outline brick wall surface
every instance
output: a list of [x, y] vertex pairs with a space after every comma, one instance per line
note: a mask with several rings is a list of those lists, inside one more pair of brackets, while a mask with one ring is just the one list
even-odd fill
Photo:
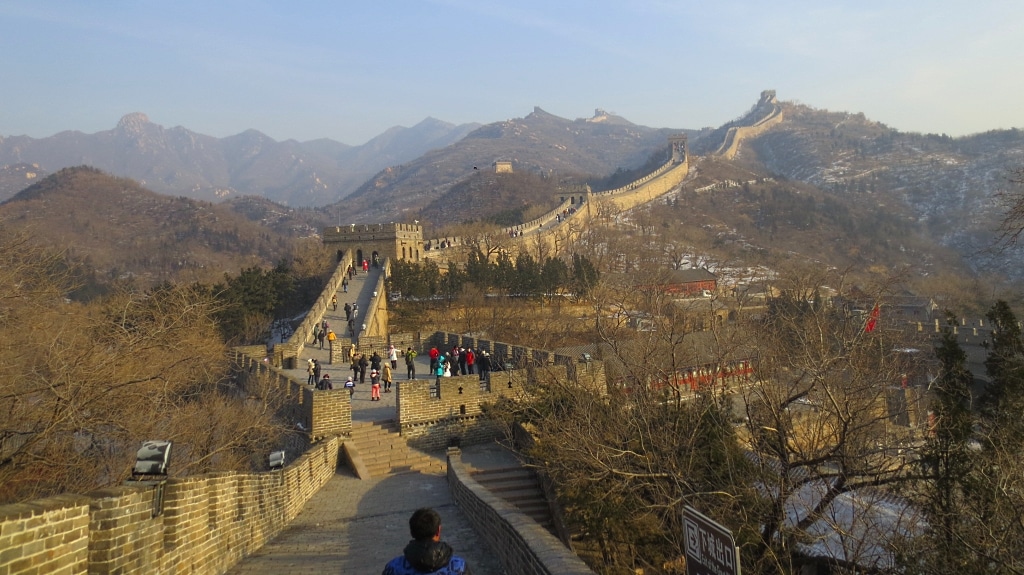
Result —
[[222, 473], [168, 480], [164, 488], [163, 514], [153, 517], [155, 485], [127, 485], [97, 491], [86, 496], [68, 495], [21, 504], [0, 506], [0, 572], [6, 575], [69, 574], [169, 574], [173, 573], [220, 574], [278, 533], [298, 514], [304, 504], [335, 474], [341, 438], [335, 437], [316, 445], [282, 471], [261, 473]]
[[20, 504], [0, 506], [0, 573], [15, 575], [44, 573], [71, 574], [85, 574], [88, 570], [89, 548], [89, 499], [85, 496], [64, 495]]

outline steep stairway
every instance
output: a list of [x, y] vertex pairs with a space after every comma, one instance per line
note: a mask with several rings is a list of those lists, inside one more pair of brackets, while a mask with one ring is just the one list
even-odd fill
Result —
[[382, 422], [353, 422], [351, 440], [358, 452], [364, 464], [372, 477], [409, 472], [419, 472], [427, 474], [446, 474], [446, 462], [443, 455], [432, 455], [409, 448], [405, 439], [401, 437], [397, 425], [393, 420]]
[[471, 474], [474, 479], [493, 493], [519, 508], [523, 513], [554, 534], [552, 517], [540, 483], [535, 474], [531, 469], [519, 467], [502, 468], [473, 471]]

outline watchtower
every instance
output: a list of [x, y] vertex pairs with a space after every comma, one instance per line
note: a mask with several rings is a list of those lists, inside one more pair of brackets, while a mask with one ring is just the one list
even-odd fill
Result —
[[371, 262], [382, 261], [386, 258], [417, 262], [421, 260], [424, 245], [422, 226], [415, 224], [391, 223], [387, 224], [355, 224], [325, 228], [323, 232], [323, 242], [325, 246], [337, 250], [338, 258], [345, 250], [352, 250], [356, 262], [367, 260]]
[[592, 197], [592, 192], [590, 186], [585, 184], [576, 184], [560, 188], [556, 196], [560, 204], [568, 199], [572, 207], [577, 207], [581, 206]]
[[684, 162], [687, 158], [688, 154], [688, 138], [686, 134], [678, 134], [667, 137], [672, 148], [672, 162], [676, 164]]

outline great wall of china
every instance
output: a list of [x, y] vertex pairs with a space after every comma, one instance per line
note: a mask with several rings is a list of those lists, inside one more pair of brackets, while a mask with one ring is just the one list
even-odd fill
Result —
[[[400, 349], [458, 345], [487, 351], [517, 369], [493, 372], [486, 387], [474, 375], [444, 378], [439, 389], [429, 380], [404, 381], [397, 388], [394, 419], [404, 441], [421, 449], [441, 449], [454, 441], [469, 442], [493, 438], [495, 431], [480, 407], [498, 397], [529, 393], [529, 388], [554, 378], [601, 390], [606, 389], [603, 364], [512, 344], [445, 333], [389, 333], [385, 281], [392, 256], [413, 259], [445, 257], [444, 250], [423, 250], [424, 242], [412, 243], [419, 226], [396, 224], [325, 230], [325, 244], [329, 238], [366, 242], [364, 247], [337, 250], [337, 266], [323, 293], [288, 340], [274, 346], [272, 354], [263, 346], [236, 348], [234, 364], [240, 387], [257, 381], [277, 387], [285, 398], [279, 415], [300, 425], [308, 437], [308, 447], [280, 471], [215, 473], [148, 483], [130, 482], [84, 495], [69, 494], [0, 507], [0, 571], [3, 575], [180, 573], [221, 574], [281, 533], [331, 477], [342, 460], [357, 471], [363, 467], [352, 439], [353, 411], [347, 390], [317, 391], [309, 387], [296, 363], [306, 350], [314, 328], [328, 312], [330, 296], [340, 290], [348, 268], [380, 247], [378, 235], [390, 234], [388, 249], [364, 290], [368, 301], [355, 334], [339, 337], [328, 353], [331, 365], [343, 364], [354, 345], [361, 352], [383, 351], [389, 342]], [[619, 189], [567, 198], [548, 214], [523, 225], [525, 233], [510, 244], [511, 250], [562, 249], [602, 210], [627, 210], [653, 200], [678, 187], [690, 171], [685, 138], [674, 138], [672, 159], [651, 174]], [[536, 573], [588, 573], [568, 549], [536, 536], [519, 520], [508, 520], [510, 512], [476, 483], [455, 459], [448, 467], [449, 487], [477, 529], [508, 565], [527, 565]], [[731, 128], [717, 154], [733, 158], [742, 140], [759, 135], [782, 120], [782, 111], [770, 93], [774, 111], [749, 126]], [[576, 211], [568, 217], [555, 219], [571, 206]]]

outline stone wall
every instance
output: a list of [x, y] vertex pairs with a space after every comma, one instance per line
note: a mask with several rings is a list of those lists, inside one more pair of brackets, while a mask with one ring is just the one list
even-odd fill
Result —
[[739, 126], [733, 127], [728, 130], [723, 144], [715, 154], [727, 159], [733, 159], [738, 151], [740, 143], [745, 139], [752, 138], [761, 135], [769, 129], [782, 121], [784, 117], [781, 106], [776, 104], [772, 112], [766, 117], [760, 120], [751, 126]]
[[324, 228], [322, 233], [324, 246], [341, 251], [351, 252], [351, 257], [356, 258], [356, 266], [360, 265], [360, 258], [373, 262], [372, 258], [375, 253], [381, 261], [386, 258], [420, 261], [423, 255], [424, 244], [421, 225], [416, 224], [391, 223], [387, 224], [354, 224]]
[[564, 546], [558, 539], [532, 519], [524, 515], [518, 508], [498, 497], [474, 480], [462, 462], [458, 450], [450, 450], [448, 460], [448, 483], [453, 499], [473, 525], [475, 532], [485, 540], [493, 551], [498, 554], [503, 565], [509, 573], [528, 575], [592, 575], [593, 571], [569, 549]]
[[283, 470], [263, 473], [223, 473], [169, 480], [165, 483], [162, 513], [154, 516], [155, 485], [127, 485], [98, 491], [86, 496], [69, 495], [0, 507], [0, 573], [7, 575], [65, 574], [74, 575], [191, 573], [196, 574], [221, 574], [276, 535], [299, 513], [303, 506], [335, 473], [342, 439], [334, 437], [315, 446]]
[[339, 251], [337, 267], [329, 279], [323, 291], [298, 327], [286, 342], [275, 347], [280, 348], [282, 358], [300, 358], [306, 345], [311, 345], [313, 330], [321, 321], [330, 304], [331, 298], [341, 287], [342, 282], [346, 275], [347, 269], [353, 262], [353, 252], [349, 250], [344, 252]]
[[361, 352], [363, 347], [362, 340], [366, 336], [386, 339], [388, 334], [388, 300], [386, 290], [386, 279], [390, 274], [391, 258], [383, 260], [382, 271], [374, 288], [374, 295], [371, 299], [367, 309], [363, 314], [362, 319], [363, 323], [366, 327], [359, 332], [359, 346]]
[[441, 378], [440, 394], [436, 393], [437, 389], [434, 381], [416, 380], [396, 382], [398, 422], [401, 433], [410, 446], [425, 450], [441, 449], [449, 445], [454, 440], [468, 444], [488, 441], [497, 436], [498, 431], [493, 422], [483, 417], [481, 404], [499, 397], [482, 391], [478, 374]]
[[[266, 349], [262, 346], [236, 347], [234, 351], [235, 374], [243, 388], [253, 385], [267, 385], [275, 390], [279, 406], [276, 413], [280, 418], [297, 426], [307, 432], [312, 441], [334, 435], [350, 435], [352, 426], [351, 403], [348, 393], [341, 389], [328, 391], [311, 389], [306, 384], [305, 374], [301, 381], [293, 379], [288, 373], [273, 365], [260, 352]], [[255, 378], [265, 378], [265, 382], [257, 382]]]

